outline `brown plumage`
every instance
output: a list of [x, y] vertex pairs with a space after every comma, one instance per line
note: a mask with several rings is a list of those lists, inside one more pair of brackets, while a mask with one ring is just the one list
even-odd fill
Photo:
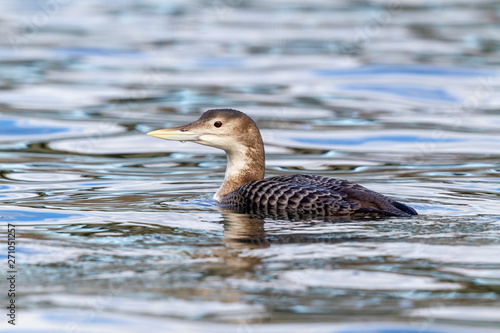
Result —
[[302, 174], [279, 176], [264, 179], [265, 161], [264, 147], [259, 130], [251, 118], [239, 111], [228, 109], [216, 109], [205, 112], [199, 120], [184, 126], [150, 132], [148, 135], [169, 140], [190, 141], [223, 149], [228, 157], [228, 165], [223, 183], [213, 198], [222, 206], [245, 212], [294, 215], [303, 215], [323, 217], [342, 216], [399, 216], [406, 217], [418, 214], [414, 209], [402, 203], [393, 200], [350, 181], [313, 175]]

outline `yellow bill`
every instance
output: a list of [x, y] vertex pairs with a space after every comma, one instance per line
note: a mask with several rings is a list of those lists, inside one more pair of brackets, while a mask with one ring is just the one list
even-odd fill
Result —
[[183, 129], [183, 127], [176, 127], [172, 128], [169, 128], [152, 131], [146, 134], [150, 136], [167, 140], [180, 141], [198, 141], [200, 134], [198, 133], [191, 132], [187, 130]]

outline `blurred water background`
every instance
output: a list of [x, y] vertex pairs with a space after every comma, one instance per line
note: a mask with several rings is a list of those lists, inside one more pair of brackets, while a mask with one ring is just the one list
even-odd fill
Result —
[[[150, 0], [21, 0], [0, 4], [0, 219], [2, 230], [1, 276], [7, 276], [7, 222], [16, 226], [17, 316], [15, 327], [7, 323], [7, 285], [2, 277], [0, 328], [4, 331], [27, 332], [313, 332], [500, 332], [500, 1], [490, 0], [460, 0], [258, 1], [238, 0], [182, 1]], [[224, 152], [191, 143], [169, 142], [145, 136], [146, 131], [189, 123], [208, 108], [238, 108], [253, 117], [260, 127], [266, 144], [268, 176], [301, 172], [350, 179], [415, 207], [421, 214], [415, 218], [285, 221], [221, 212], [211, 199], [224, 177], [225, 159]]]

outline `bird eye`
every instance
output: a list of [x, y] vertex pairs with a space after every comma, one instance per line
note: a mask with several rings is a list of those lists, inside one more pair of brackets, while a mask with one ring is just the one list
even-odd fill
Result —
[[217, 120], [214, 124], [214, 126], [218, 128], [222, 126], [222, 122], [218, 121]]

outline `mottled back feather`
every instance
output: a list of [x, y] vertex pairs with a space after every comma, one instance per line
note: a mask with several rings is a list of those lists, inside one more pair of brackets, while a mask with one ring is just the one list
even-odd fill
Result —
[[272, 213], [287, 212], [299, 215], [328, 216], [362, 215], [385, 216], [406, 216], [417, 215], [416, 211], [404, 204], [392, 200], [379, 193], [370, 190], [358, 184], [344, 180], [313, 175], [296, 175], [277, 176], [249, 182], [241, 186], [224, 197], [221, 202], [222, 205], [253, 212], [267, 212]]

